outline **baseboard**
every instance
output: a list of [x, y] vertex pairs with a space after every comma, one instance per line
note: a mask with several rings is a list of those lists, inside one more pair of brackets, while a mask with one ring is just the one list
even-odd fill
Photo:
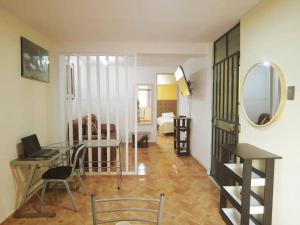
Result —
[[210, 177], [210, 170], [209, 170], [204, 166], [203, 165], [199, 159], [196, 158], [198, 157], [196, 157], [192, 154], [190, 155], [205, 169], [209, 178], [216, 186], [217, 187], [220, 189], [220, 187], [212, 177], [211, 175]]
[[16, 210], [10, 215], [2, 221], [0, 221], [0, 224], [4, 224], [10, 219], [14, 217], [14, 215], [18, 209]]
[[[151, 144], [155, 143], [156, 145], [157, 141], [155, 140], [148, 140], [148, 143], [153, 143]], [[132, 144], [132, 141], [127, 142], [130, 144]]]
[[220, 187], [212, 177], [213, 176], [208, 176], [213, 183], [220, 189]]
[[192, 157], [205, 169], [208, 175], [210, 174], [210, 173], [209, 169], [205, 167], [203, 162], [196, 156], [192, 153], [191, 152]]

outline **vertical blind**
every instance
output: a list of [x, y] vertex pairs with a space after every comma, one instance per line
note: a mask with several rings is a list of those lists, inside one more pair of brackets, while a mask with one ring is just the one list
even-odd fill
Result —
[[[115, 161], [121, 158], [124, 174], [137, 174], [137, 148], [132, 149], [129, 143], [129, 133], [133, 132], [137, 133], [136, 105], [134, 93], [135, 87], [133, 80], [136, 69], [136, 60], [135, 56], [114, 56], [91, 54], [65, 54], [60, 56], [60, 77], [61, 99], [63, 106], [62, 114], [63, 122], [63, 127], [66, 141], [73, 143], [77, 141], [87, 140], [116, 139], [122, 140], [121, 156], [114, 154], [112, 149], [105, 149], [97, 148], [95, 154], [95, 149], [88, 149], [86, 159], [87, 172], [101, 174], [105, 173], [112, 174], [116, 173], [110, 167], [110, 161]], [[102, 170], [100, 161], [108, 161], [107, 164], [108, 169]], [[106, 151], [104, 155], [102, 151]]]

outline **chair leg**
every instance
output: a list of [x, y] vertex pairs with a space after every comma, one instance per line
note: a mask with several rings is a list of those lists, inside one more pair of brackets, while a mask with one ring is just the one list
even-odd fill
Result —
[[77, 169], [76, 172], [75, 172], [78, 179], [80, 183], [81, 191], [82, 189], [82, 194], [86, 194], [86, 193], [85, 189], [84, 184], [79, 171]]
[[42, 211], [45, 204], [44, 199], [47, 186], [48, 182], [46, 181], [44, 181], [44, 183], [40, 199], [40, 211]]
[[72, 194], [68, 183], [65, 179], [64, 181], [61, 181], [64, 183], [68, 193], [70, 199], [73, 207], [74, 211], [78, 211], [78, 209], [77, 208]]
[[85, 170], [84, 165], [84, 164], [83, 160], [80, 160], [80, 168], [82, 171], [83, 177], [86, 178]]

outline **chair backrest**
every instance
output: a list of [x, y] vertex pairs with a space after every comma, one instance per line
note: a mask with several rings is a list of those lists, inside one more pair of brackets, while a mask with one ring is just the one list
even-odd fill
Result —
[[[83, 159], [86, 151], [86, 147], [82, 144], [75, 146], [71, 149], [73, 150], [71, 157], [72, 173], [73, 174], [75, 170], [83, 166]], [[83, 167], [82, 169], [84, 169]]]
[[[160, 225], [162, 221], [163, 208], [164, 204], [164, 195], [162, 192], [159, 199], [154, 199], [134, 197], [125, 197], [106, 199], [99, 199], [97, 200], [95, 195], [91, 195], [92, 214], [93, 224], [94, 225], [109, 223], [114, 223], [124, 221], [131, 222], [129, 221], [136, 222], [143, 222], [155, 224]], [[124, 202], [143, 202], [147, 204], [152, 202], [157, 204], [157, 207], [155, 209], [146, 207], [140, 208], [134, 207], [126, 208], [128, 207], [120, 208], [121, 207], [106, 209], [101, 209], [101, 205], [107, 203], [112, 203], [115, 202], [119, 203]], [[114, 219], [108, 220], [101, 220], [101, 215], [106, 214], [113, 213], [117, 213], [120, 212], [135, 212], [135, 218], [127, 218], [127, 216], [124, 218], [116, 218], [114, 214]], [[149, 213], [154, 215], [155, 217], [152, 219], [145, 218], [143, 217], [145, 213]]]

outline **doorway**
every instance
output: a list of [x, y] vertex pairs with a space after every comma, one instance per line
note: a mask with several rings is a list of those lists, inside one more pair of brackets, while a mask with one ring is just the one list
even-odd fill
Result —
[[216, 41], [214, 43], [214, 55], [213, 78], [213, 98], [212, 121], [212, 143], [211, 166], [211, 175], [220, 186], [223, 183], [224, 171], [221, 161], [221, 144], [234, 144], [238, 143], [239, 137], [239, 113], [238, 109], [239, 101], [239, 72], [240, 50], [240, 26], [238, 25], [232, 29]]
[[157, 74], [157, 116], [157, 120], [158, 136], [162, 136], [171, 135], [174, 133], [174, 124], [173, 119], [176, 115], [177, 117], [178, 107], [178, 92], [177, 83], [174, 74]]

